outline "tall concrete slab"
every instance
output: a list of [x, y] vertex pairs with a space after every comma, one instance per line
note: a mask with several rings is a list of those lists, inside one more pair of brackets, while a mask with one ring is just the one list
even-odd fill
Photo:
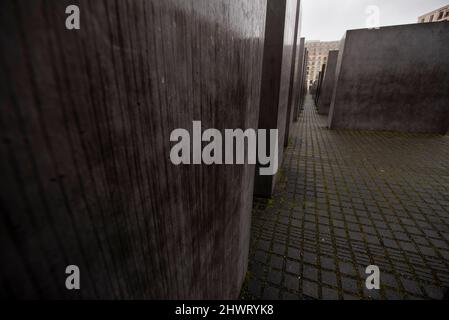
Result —
[[318, 74], [317, 85], [314, 97], [314, 102], [316, 107], [317, 107], [319, 98], [321, 93], [323, 79], [325, 72], [326, 68], [326, 64], [322, 64], [321, 69]]
[[333, 90], [335, 83], [335, 75], [338, 56], [338, 50], [331, 50], [328, 55], [325, 73], [324, 72], [323, 80], [321, 85], [320, 94], [318, 98], [317, 108], [319, 114], [327, 115], [329, 112], [330, 105], [332, 101]]
[[375, 30], [352, 30], [347, 32], [341, 48], [337, 66], [337, 79], [329, 116], [329, 126], [333, 129], [352, 129], [445, 134], [449, 129], [449, 22], [437, 22], [439, 23], [416, 24], [386, 27]]
[[295, 87], [297, 88], [297, 92], [295, 98], [293, 107], [293, 121], [297, 121], [299, 114], [299, 109], [304, 97], [304, 81], [306, 72], [305, 47], [305, 39], [303, 36], [300, 40], [298, 59], [297, 67], [295, 71]]
[[[318, 83], [318, 80], [314, 80], [311, 85], [310, 88], [310, 94], [311, 94], [313, 99], [315, 98], [316, 94], [317, 87]], [[319, 74], [318, 72], [318, 76], [319, 78]]]
[[[51, 0], [47, 1], [9, 0], [0, 3], [0, 69], [0, 130], [2, 139], [0, 145], [0, 220], [0, 296], [17, 298], [72, 299], [85, 298], [161, 299], [230, 299], [238, 297], [247, 267], [254, 174], [255, 165], [174, 165], [170, 160], [170, 136], [173, 129], [182, 128], [192, 133], [192, 121], [201, 119], [203, 128], [258, 128], [267, 0], [173, 0], [69, 1]], [[81, 29], [68, 30], [65, 26], [66, 8], [70, 4], [77, 4], [81, 14]], [[80, 272], [81, 290], [67, 290], [65, 285], [67, 265], [78, 265]]]
[[298, 83], [297, 79], [301, 61], [301, 36], [300, 38], [301, 30], [301, 5], [300, 1], [297, 7], [293, 48], [292, 57], [291, 68], [290, 81], [289, 96], [287, 110], [286, 125], [284, 143], [284, 147], [287, 147], [290, 136], [290, 130], [293, 119], [293, 111], [297, 101], [297, 97], [299, 93]]
[[307, 67], [308, 55], [308, 51], [305, 47], [304, 51], [303, 70], [302, 75], [302, 79], [301, 83], [302, 83], [298, 108], [298, 112], [296, 120], [298, 120], [300, 113], [303, 109], [304, 107], [305, 97], [308, 91], [307, 76]]
[[307, 67], [308, 55], [308, 51], [309, 50], [305, 49], [303, 66], [302, 83], [300, 100], [299, 105], [298, 117], [296, 118], [298, 119], [300, 112], [303, 110], [305, 101], [305, 97], [308, 91], [307, 74]]
[[[278, 160], [279, 166], [282, 162], [283, 156], [283, 148], [286, 131], [286, 124], [291, 78], [293, 55], [293, 47], [296, 24], [297, 8], [300, 4], [300, 0], [268, 0], [265, 35], [265, 45], [264, 49], [259, 121], [259, 128], [268, 130], [273, 129], [278, 129]], [[256, 167], [255, 195], [265, 197], [271, 197], [275, 184], [277, 175], [271, 176], [260, 176]], [[268, 136], [267, 138], [267, 145], [269, 145]]]

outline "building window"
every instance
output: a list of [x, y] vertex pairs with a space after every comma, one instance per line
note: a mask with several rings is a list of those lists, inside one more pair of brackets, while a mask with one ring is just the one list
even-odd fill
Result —
[[443, 18], [444, 11], [443, 13], [443, 11], [439, 13], [437, 20], [441, 20], [439, 19]]
[[431, 15], [429, 19], [429, 22], [432, 22], [433, 21], [433, 17], [435, 16]]
[[449, 15], [449, 11], [446, 11], [445, 16], [446, 17], [448, 17]]

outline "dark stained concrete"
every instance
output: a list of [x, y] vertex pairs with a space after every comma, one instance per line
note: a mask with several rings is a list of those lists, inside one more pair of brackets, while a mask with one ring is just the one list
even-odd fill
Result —
[[296, 98], [298, 94], [297, 73], [298, 68], [301, 64], [300, 56], [301, 52], [301, 37], [300, 39], [301, 31], [301, 23], [300, 19], [301, 15], [301, 8], [300, 3], [297, 6], [294, 39], [292, 57], [290, 79], [289, 97], [288, 101], [286, 121], [285, 130], [284, 147], [287, 147], [290, 135], [290, 129], [293, 119], [293, 112], [296, 102]]
[[309, 91], [310, 95], [311, 94], [313, 100], [316, 94], [317, 85], [318, 81], [316, 79], [315, 82], [314, 80], [310, 86]]
[[300, 40], [298, 57], [298, 61], [297, 65], [295, 69], [295, 88], [297, 88], [296, 97], [295, 95], [294, 105], [292, 106], [293, 110], [293, 121], [297, 121], [299, 116], [299, 109], [303, 102], [304, 101], [305, 91], [306, 68], [306, 62], [307, 62], [305, 54], [306, 49], [305, 48], [305, 39], [303, 36]]
[[298, 120], [299, 116], [301, 112], [304, 108], [306, 96], [308, 92], [307, 73], [307, 72], [308, 51], [305, 47], [304, 52], [303, 68], [302, 81], [302, 85], [300, 95], [300, 99], [298, 107], [299, 107], [298, 116], [296, 120]]
[[332, 99], [334, 84], [335, 86], [335, 74], [338, 56], [338, 50], [331, 50], [328, 55], [326, 68], [321, 86], [320, 93], [318, 100], [317, 109], [319, 114], [323, 114], [325, 115], [329, 113], [329, 110]]
[[321, 70], [318, 74], [317, 84], [316, 91], [314, 97], [314, 101], [316, 107], [318, 105], [318, 101], [321, 93], [323, 79], [325, 72], [326, 68], [326, 64], [322, 64], [321, 69]]
[[[284, 149], [283, 147], [286, 130], [286, 124], [292, 67], [294, 38], [296, 27], [296, 17], [297, 7], [301, 2], [298, 0], [268, 0], [265, 35], [265, 43], [263, 61], [263, 70], [261, 90], [259, 121], [259, 129], [279, 129], [278, 158], [279, 166], [282, 162]], [[277, 176], [260, 176], [256, 167], [255, 194], [259, 196], [271, 197]], [[267, 139], [267, 145], [269, 145], [268, 137]]]
[[348, 31], [340, 53], [337, 68], [337, 82], [329, 117], [329, 126], [333, 129], [340, 128], [366, 130], [379, 130], [424, 133], [436, 133], [445, 134], [449, 129], [449, 22], [433, 23], [405, 25], [381, 28], [377, 30], [354, 30]]
[[[255, 165], [175, 166], [170, 161], [170, 132], [176, 128], [191, 129], [193, 120], [201, 120], [204, 128], [257, 128], [259, 111], [266, 10], [266, 0], [198, 1], [171, 0], [71, 1], [1, 1], [0, 118], [0, 212], [0, 297], [31, 298], [93, 298], [114, 299], [187, 298], [230, 299], [238, 296], [247, 267], [251, 205]], [[67, 4], [78, 4], [81, 11], [81, 29], [73, 32], [65, 29], [65, 9]], [[65, 287], [65, 267], [71, 264], [78, 265], [81, 271], [81, 291], [68, 291]]]

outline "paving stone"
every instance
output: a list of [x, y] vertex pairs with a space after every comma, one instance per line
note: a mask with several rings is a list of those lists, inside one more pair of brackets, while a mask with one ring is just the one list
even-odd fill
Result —
[[355, 295], [353, 295], [345, 293], [343, 296], [343, 299], [346, 300], [360, 300], [361, 298]]
[[284, 255], [285, 253], [286, 248], [285, 244], [274, 243], [273, 246], [272, 252], [279, 255]]
[[370, 243], [378, 245], [380, 244], [380, 242], [379, 238], [376, 237], [378, 236], [366, 235], [365, 233], [365, 238], [368, 243]]
[[317, 281], [318, 281], [318, 269], [314, 266], [312, 266], [304, 264], [303, 267], [303, 278], [310, 280]]
[[345, 277], [341, 277], [342, 288], [346, 291], [349, 292], [353, 293], [357, 293], [358, 291], [357, 281], [353, 279]]
[[321, 278], [322, 282], [329, 285], [333, 287], [337, 287], [338, 286], [337, 277], [336, 273], [322, 270], [324, 271], [321, 272]]
[[388, 289], [386, 290], [385, 291], [386, 299], [391, 300], [404, 300], [405, 298], [400, 292], [393, 290]]
[[323, 300], [335, 300], [339, 299], [338, 291], [335, 289], [324, 287], [322, 287], [322, 296]]
[[386, 238], [383, 238], [383, 243], [386, 247], [398, 249], [399, 247], [395, 240], [390, 239]]
[[248, 290], [250, 294], [256, 297], [260, 297], [262, 288], [262, 282], [259, 280], [252, 278], [249, 282], [248, 286]]
[[367, 289], [365, 285], [363, 288], [363, 294], [367, 299], [374, 300], [378, 300], [382, 298], [380, 290], [374, 289]]
[[299, 296], [289, 292], [284, 291], [281, 293], [282, 299], [283, 300], [298, 300], [299, 298]]
[[283, 269], [284, 259], [281, 257], [273, 255], [271, 255], [271, 259], [270, 264], [271, 267], [279, 269]]
[[343, 262], [339, 262], [339, 269], [342, 274], [350, 275], [351, 276], [355, 276], [356, 274], [356, 273], [352, 264]]
[[416, 282], [412, 280], [401, 278], [402, 285], [403, 285], [405, 290], [409, 293], [417, 295], [421, 295], [422, 293], [421, 289], [419, 288], [419, 284]]
[[264, 289], [263, 295], [263, 299], [270, 300], [275, 300], [279, 299], [279, 289], [270, 286], [266, 286]]
[[299, 277], [285, 274], [284, 284], [284, 288], [285, 286], [286, 288], [294, 291], [298, 291], [299, 281]]
[[413, 243], [409, 242], [400, 241], [399, 243], [401, 248], [406, 251], [416, 252], [416, 248]]
[[288, 257], [299, 260], [300, 258], [300, 250], [296, 248], [290, 247], [288, 247]]
[[303, 261], [308, 263], [311, 264], [316, 264], [317, 262], [317, 258], [316, 254], [308, 252], [304, 252], [303, 257], [302, 256]]
[[270, 282], [277, 285], [280, 285], [282, 280], [282, 274], [280, 271], [272, 270], [268, 273], [267, 280]]
[[303, 294], [309, 297], [318, 299], [318, 287], [317, 283], [312, 282], [307, 280], [303, 280], [302, 283], [302, 290]]
[[259, 240], [257, 243], [257, 248], [265, 251], [268, 251], [270, 246], [270, 242], [268, 241], [263, 240]]
[[383, 272], [381, 270], [380, 279], [381, 287], [384, 285], [386, 285], [390, 287], [397, 288], [398, 286], [397, 280], [396, 279], [394, 275], [389, 273]]
[[256, 261], [254, 261], [249, 269], [250, 273], [252, 273], [252, 275], [259, 278], [263, 278], [264, 276], [265, 270], [265, 266], [262, 264]]
[[293, 261], [288, 259], [286, 262], [286, 271], [294, 274], [299, 275], [300, 271], [300, 263], [296, 261]]
[[416, 296], [410, 295], [408, 296], [408, 300], [424, 300], [424, 298], [420, 296]]
[[444, 297], [444, 291], [439, 287], [432, 285], [426, 285], [424, 288], [429, 298], [430, 297], [431, 299], [442, 300]]

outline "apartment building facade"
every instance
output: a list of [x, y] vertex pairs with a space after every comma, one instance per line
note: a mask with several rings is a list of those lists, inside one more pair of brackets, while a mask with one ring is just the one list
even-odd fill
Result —
[[340, 41], [326, 41], [312, 40], [310, 41], [306, 41], [306, 47], [308, 54], [306, 74], [307, 80], [307, 86], [310, 86], [314, 81], [318, 79], [318, 75], [321, 69], [322, 65], [327, 62], [328, 55], [330, 50], [339, 50]]
[[443, 21], [449, 21], [449, 5], [447, 5], [428, 13], [418, 17], [418, 23], [438, 22]]

